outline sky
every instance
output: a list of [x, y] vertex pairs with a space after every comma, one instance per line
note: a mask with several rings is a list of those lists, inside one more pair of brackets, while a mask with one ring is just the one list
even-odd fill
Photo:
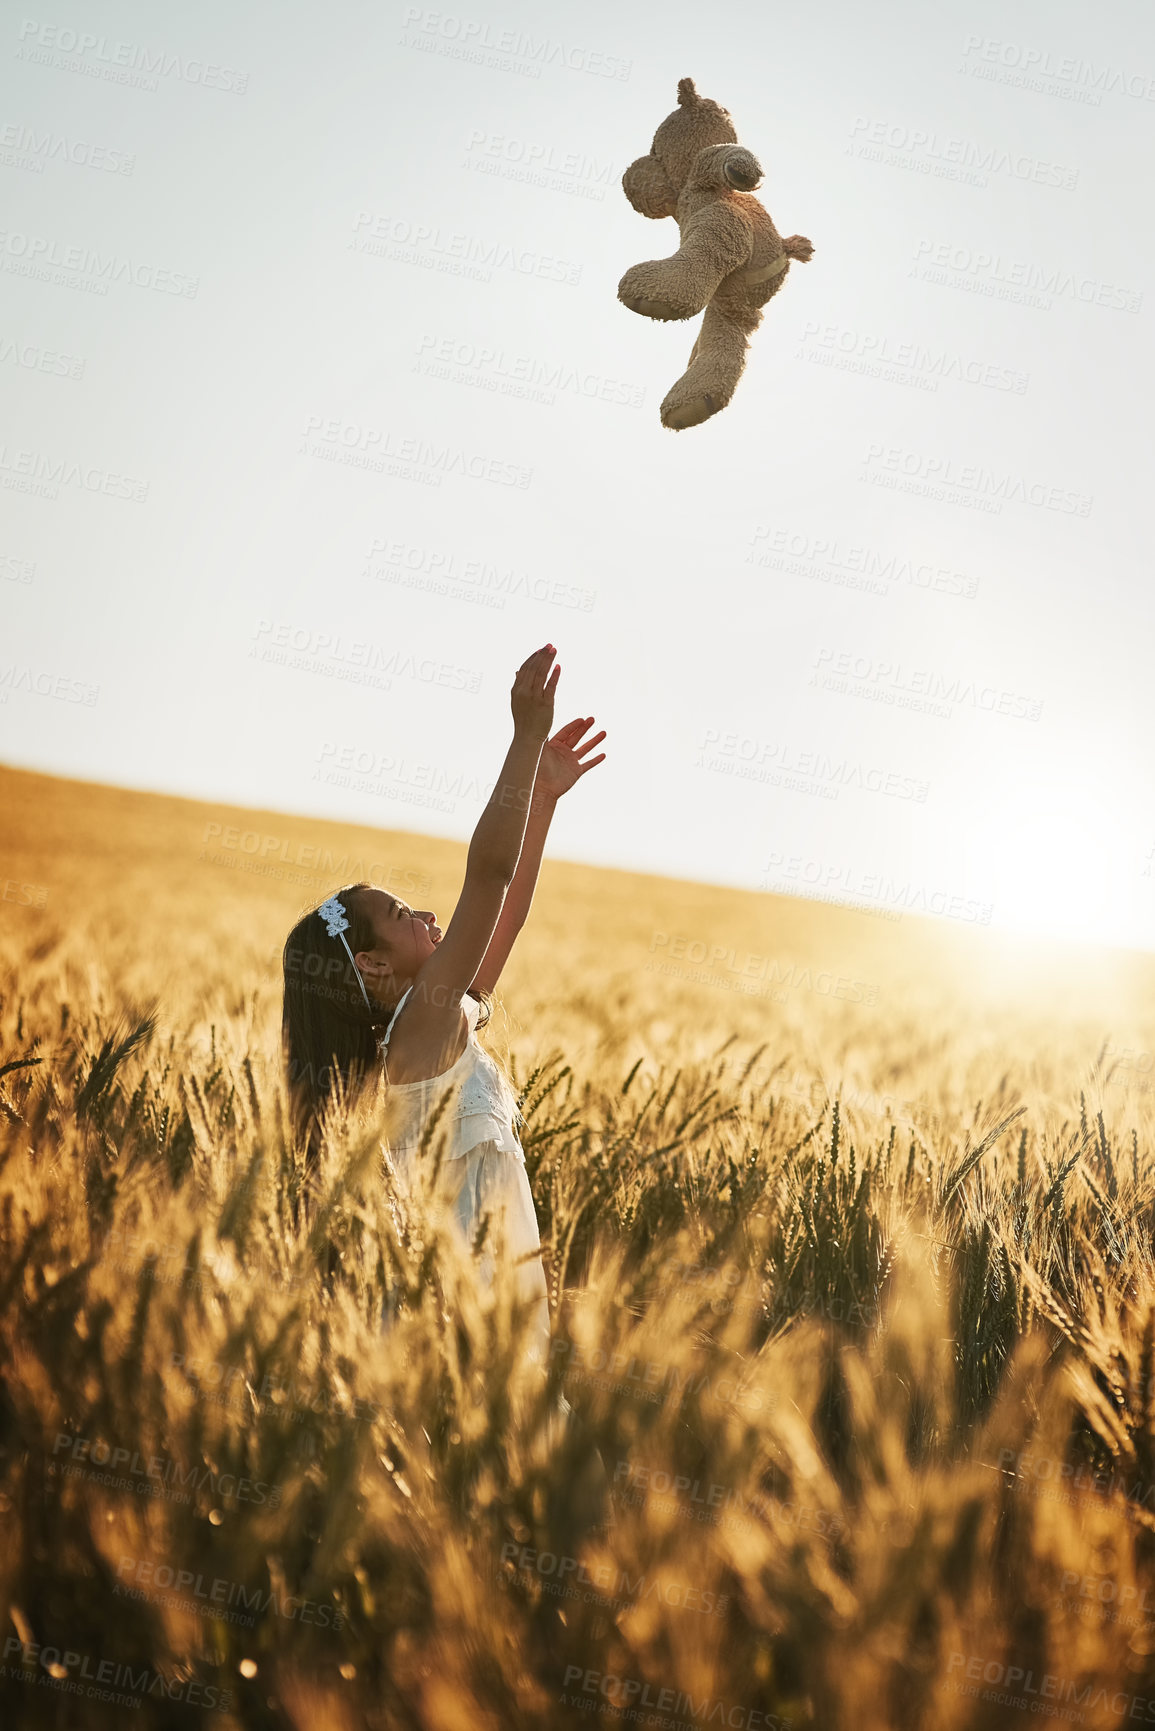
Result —
[[[549, 852], [570, 860], [909, 911], [999, 929], [1155, 949], [1149, 497], [1155, 240], [1145, 216], [1155, 135], [1155, 14], [1147, 4], [808, 1], [729, 8], [723, 28], [706, 7], [464, 2], [462, 11], [338, 1], [85, 7], [47, 0], [0, 23], [0, 504], [0, 758], [52, 774], [467, 840], [508, 748], [513, 671], [547, 641], [562, 664], [555, 722], [593, 714], [609, 756], [558, 805]], [[633, 211], [620, 178], [673, 107], [681, 76], [726, 107], [765, 175], [757, 193], [782, 235], [805, 234], [815, 248], [767, 305], [732, 404], [701, 426], [674, 433], [659, 424], [659, 403], [685, 367], [700, 321], [656, 323], [617, 301], [623, 271], [677, 250], [677, 226]]]

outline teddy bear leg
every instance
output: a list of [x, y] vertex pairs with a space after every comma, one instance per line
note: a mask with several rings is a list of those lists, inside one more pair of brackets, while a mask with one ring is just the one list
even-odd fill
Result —
[[675, 430], [683, 430], [705, 421], [728, 404], [744, 369], [748, 344], [747, 332], [710, 305], [707, 310], [686, 371], [665, 396], [660, 409], [661, 424]]

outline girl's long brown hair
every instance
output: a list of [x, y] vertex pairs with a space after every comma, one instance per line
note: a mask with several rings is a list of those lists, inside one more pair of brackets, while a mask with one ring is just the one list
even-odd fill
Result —
[[[287, 936], [283, 953], [282, 1042], [294, 1135], [305, 1148], [308, 1167], [316, 1163], [325, 1111], [339, 1097], [352, 1106], [384, 1081], [379, 1046], [391, 1013], [384, 1005], [368, 1009], [356, 972], [340, 936], [329, 937], [326, 922], [315, 909], [302, 916]], [[350, 923], [344, 934], [352, 953], [376, 948], [379, 942], [359, 893], [376, 887], [361, 881], [335, 891]], [[483, 1026], [489, 1015], [488, 996], [478, 993], [485, 1012], [478, 1025]]]
[[[330, 938], [325, 920], [313, 909], [290, 930], [283, 950], [282, 1042], [294, 1134], [305, 1146], [310, 1166], [317, 1156], [323, 1115], [338, 1093], [353, 1104], [380, 1075], [378, 1047], [390, 1014], [383, 1006], [369, 1011], [356, 972], [340, 936]], [[357, 893], [373, 886], [358, 882], [336, 891], [350, 924], [344, 935], [352, 952], [376, 947], [378, 941]]]

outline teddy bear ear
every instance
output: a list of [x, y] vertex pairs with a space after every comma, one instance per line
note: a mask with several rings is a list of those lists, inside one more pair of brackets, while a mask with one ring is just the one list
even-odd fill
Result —
[[740, 147], [735, 147], [728, 150], [721, 163], [723, 175], [730, 186], [738, 190], [751, 191], [761, 183], [762, 171], [760, 164], [751, 152]]
[[638, 212], [648, 217], [658, 219], [674, 215], [677, 207], [677, 191], [668, 178], [660, 161], [652, 153], [634, 161], [623, 174], [622, 185], [627, 199]]
[[725, 193], [729, 189], [751, 191], [760, 183], [762, 176], [760, 164], [750, 151], [744, 147], [733, 144], [720, 144], [702, 148], [694, 159], [686, 185], [689, 191], [709, 191]]
[[697, 94], [693, 79], [689, 77], [685, 77], [679, 80], [677, 91], [677, 98], [679, 106], [685, 107], [698, 102], [700, 99]]

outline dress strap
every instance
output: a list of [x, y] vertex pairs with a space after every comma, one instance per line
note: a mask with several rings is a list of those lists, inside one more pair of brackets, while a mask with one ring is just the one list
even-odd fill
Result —
[[394, 1023], [407, 997], [412, 989], [412, 984], [402, 995], [395, 1007], [380, 1044], [380, 1048], [383, 1053], [386, 1051]]

